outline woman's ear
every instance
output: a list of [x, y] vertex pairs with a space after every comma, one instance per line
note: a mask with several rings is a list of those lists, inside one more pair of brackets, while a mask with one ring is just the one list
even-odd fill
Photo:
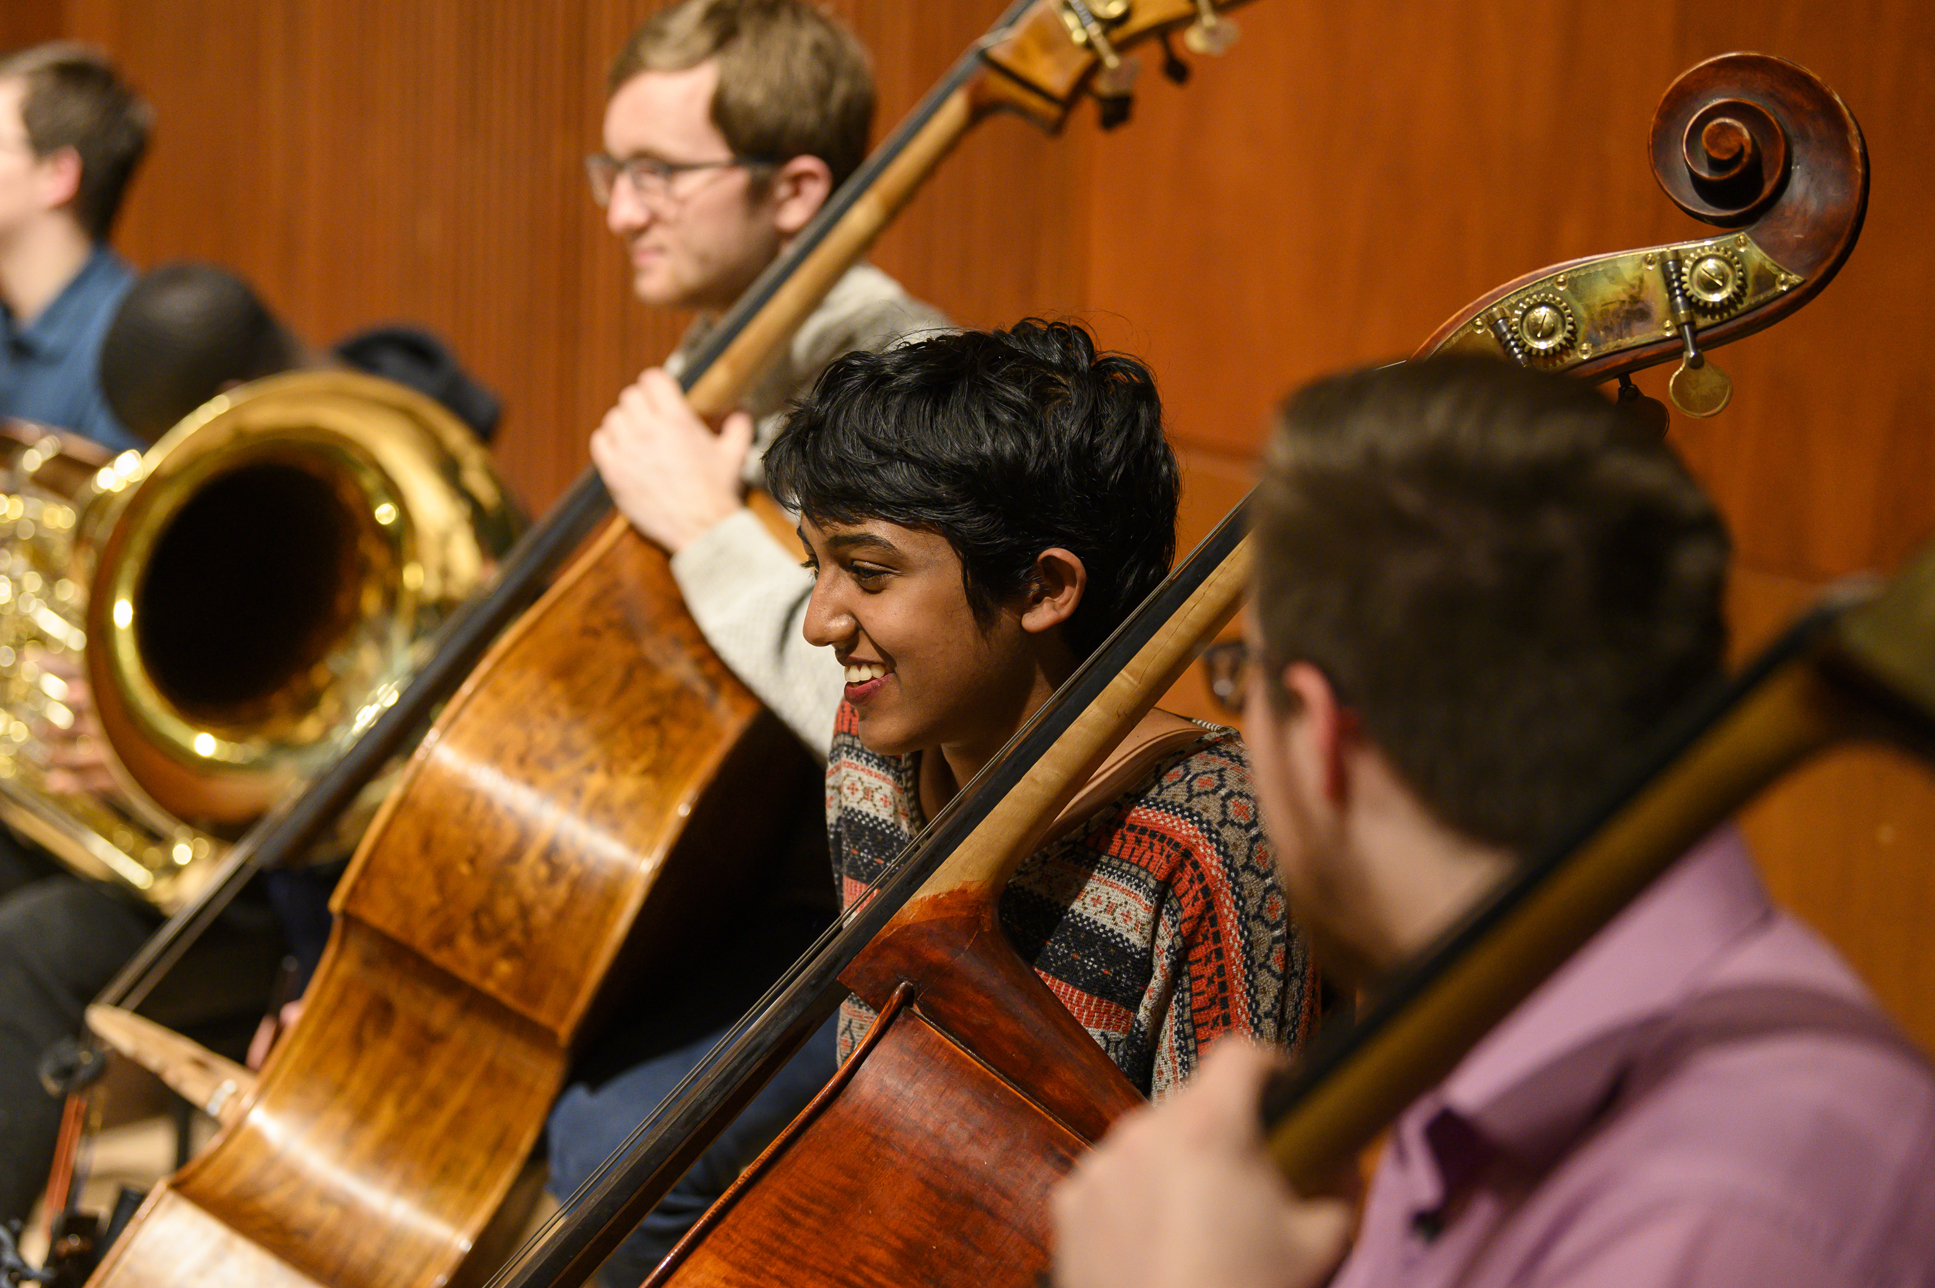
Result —
[[1053, 547], [1040, 552], [1035, 563], [1033, 584], [1024, 592], [1020, 623], [1024, 631], [1039, 633], [1051, 630], [1067, 621], [1078, 607], [1086, 586], [1086, 569], [1081, 559], [1068, 549]]

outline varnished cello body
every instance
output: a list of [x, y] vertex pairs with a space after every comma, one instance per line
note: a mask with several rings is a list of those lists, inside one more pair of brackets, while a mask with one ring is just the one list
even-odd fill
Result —
[[[95, 1284], [430, 1286], [475, 1273], [474, 1243], [517, 1180], [581, 1034], [610, 986], [676, 989], [707, 926], [729, 914], [796, 811], [783, 805], [799, 786], [815, 801], [809, 759], [711, 653], [681, 604], [663, 555], [614, 521], [580, 562], [493, 649], [445, 710], [365, 838], [332, 903], [337, 922], [299, 1024], [278, 1048], [233, 1120], [202, 1155], [156, 1190], [96, 1274]], [[724, 321], [688, 395], [701, 412], [722, 412], [971, 124], [995, 110], [1017, 110], [1058, 128], [1096, 59], [1072, 41], [1052, 0], [1024, 0], [964, 59]], [[1141, 0], [1116, 30], [1130, 39], [1195, 17], [1191, 0]]]
[[[841, 973], [841, 982], [880, 1011], [879, 1021], [833, 1082], [646, 1281], [650, 1285], [1027, 1285], [1047, 1262], [1046, 1191], [1111, 1119], [1137, 1100], [1124, 1079], [1006, 942], [994, 911], [1000, 890], [1055, 808], [1057, 769], [1042, 762], [999, 778], [1008, 826], [980, 825]], [[1736, 159], [1735, 141], [1759, 129], [1749, 198], [1727, 209], [1683, 207], [1740, 233], [1557, 266], [1490, 294], [1432, 338], [1424, 354], [1467, 336], [1527, 363], [1541, 360], [1513, 343], [1530, 301], [1543, 291], [1575, 308], [1573, 336], [1590, 335], [1589, 346], [1543, 359], [1551, 368], [1607, 378], [1654, 364], [1695, 340], [1709, 347], [1768, 325], [1822, 288], [1851, 250], [1866, 206], [1866, 155], [1852, 118], [1830, 91], [1789, 63], [1745, 54], [1703, 64], [1666, 94], [1660, 118], [1679, 122], [1673, 146], [1655, 153], [1671, 166], [1709, 163], [1708, 142]], [[1775, 267], [1722, 308], [1682, 325], [1668, 283], [1656, 288], [1642, 270], [1696, 259], [1717, 241], [1733, 246], [1746, 262], [1763, 249]], [[1098, 719], [1132, 720], [1171, 677], [1174, 654], [1137, 653], [1101, 701], [1114, 712], [1078, 717], [1049, 753], [1079, 782], [1099, 741]], [[1225, 618], [1242, 586], [1245, 546], [1235, 545], [1215, 576], [1228, 600], [1194, 596], [1173, 627], [1192, 640]], [[503, 1281], [514, 1288], [581, 1282], [590, 1258], [548, 1278], [543, 1257], [532, 1254]], [[1780, 130], [1781, 162], [1766, 165], [1769, 122]], [[1611, 283], [1603, 292], [1579, 287], [1581, 277]], [[673, 1104], [660, 1112], [670, 1122], [685, 1110]], [[1661, 180], [1674, 193], [1673, 173], [1663, 166]]]

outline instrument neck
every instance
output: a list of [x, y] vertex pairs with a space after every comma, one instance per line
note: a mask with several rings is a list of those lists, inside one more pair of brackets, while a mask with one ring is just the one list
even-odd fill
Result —
[[[543, 520], [529, 529], [506, 557], [496, 584], [453, 616], [436, 638], [429, 658], [397, 699], [342, 756], [300, 795], [267, 816], [235, 845], [199, 897], [178, 912], [95, 1000], [100, 1004], [133, 1010], [258, 869], [292, 863], [315, 842], [391, 759], [419, 739], [436, 709], [453, 694], [505, 628], [529, 607], [610, 509], [610, 498], [595, 469], [587, 469]], [[839, 190], [725, 316], [687, 363], [680, 381], [701, 414], [724, 412], [903, 205], [977, 118], [966, 87], [983, 69], [978, 47], [965, 54], [898, 129]]]
[[1315, 1194], [1410, 1104], [1449, 1075], [1475, 1044], [1646, 887], [1766, 783], [1829, 743], [1848, 724], [1845, 694], [1819, 666], [1832, 638], [1835, 615], [1822, 613], [1801, 623], [1741, 677], [1698, 707], [1628, 774], [1623, 783], [1571, 833], [1523, 863], [1508, 880], [1431, 948], [1379, 989], [1377, 999], [1355, 1024], [1327, 1033], [1298, 1066], [1267, 1089], [1262, 1110], [1271, 1153], [1295, 1188]]

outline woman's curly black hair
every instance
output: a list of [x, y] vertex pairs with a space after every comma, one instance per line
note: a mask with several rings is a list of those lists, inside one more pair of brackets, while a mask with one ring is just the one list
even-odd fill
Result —
[[1163, 434], [1160, 401], [1148, 369], [1126, 354], [1097, 354], [1091, 336], [1076, 324], [1027, 319], [1004, 331], [939, 333], [875, 353], [854, 352], [833, 363], [795, 408], [765, 458], [767, 482], [777, 500], [819, 523], [880, 520], [941, 533], [961, 558], [967, 599], [979, 622], [1030, 587], [1038, 554], [1051, 547], [1067, 548], [1083, 560], [1087, 589], [1062, 634], [1077, 657], [1087, 656], [1165, 576], [1173, 556], [1179, 488], [1178, 464]]

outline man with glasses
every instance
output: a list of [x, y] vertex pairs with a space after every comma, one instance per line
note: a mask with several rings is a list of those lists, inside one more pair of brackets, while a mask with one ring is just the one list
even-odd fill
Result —
[[105, 244], [124, 190], [146, 146], [152, 113], [98, 53], [73, 44], [55, 43], [29, 48], [0, 59], [0, 413], [78, 433], [115, 450], [142, 446], [115, 419], [99, 389], [95, 371], [101, 339], [118, 303], [132, 281], [130, 270]]
[[604, 125], [604, 151], [587, 160], [592, 192], [627, 251], [635, 293], [650, 306], [695, 310], [698, 315], [670, 360], [624, 391], [591, 440], [592, 455], [621, 513], [673, 556], [673, 573], [709, 642], [742, 680], [824, 759], [841, 690], [840, 670], [799, 638], [796, 619], [805, 598], [795, 551], [782, 547], [744, 506], [743, 488], [761, 482], [760, 456], [778, 427], [778, 413], [845, 351], [882, 348], [905, 334], [947, 325], [944, 318], [869, 264], [847, 272], [768, 369], [751, 382], [738, 413], [716, 435], [688, 409], [675, 378], [718, 320], [864, 160], [875, 97], [866, 55], [849, 31], [797, 0], [688, 0], [648, 20], [615, 61]]
[[[1765, 1288], [1929, 1284], [1935, 1249], [1935, 1076], [1833, 949], [1770, 901], [1738, 832], [1725, 826], [1701, 842], [1529, 997], [1392, 1126], [1355, 1233], [1348, 1204], [1292, 1192], [1265, 1154], [1258, 1099], [1278, 1056], [1235, 1041], [1212, 1049], [1193, 1084], [1159, 1107], [1123, 1118], [1055, 1195], [1059, 1288], [1497, 1286]], [[1292, 399], [1272, 440], [1253, 508], [1257, 563], [1246, 646], [1218, 651], [1225, 700], [1241, 703], [1256, 792], [1290, 902], [1327, 972], [1368, 988], [1435, 942], [1520, 864], [1581, 819], [1650, 736], [1723, 679], [1726, 533], [1718, 511], [1652, 427], [1583, 384], [1469, 357], [1332, 377]]]
[[[785, 410], [836, 357], [856, 349], [880, 349], [909, 333], [947, 325], [879, 269], [859, 264], [842, 277], [715, 434], [688, 406], [675, 379], [723, 315], [864, 160], [875, 97], [866, 54], [849, 31], [799, 0], [686, 0], [650, 18], [621, 52], [610, 74], [602, 151], [586, 160], [591, 191], [627, 252], [635, 292], [646, 304], [698, 314], [674, 354], [623, 392], [591, 439], [591, 453], [618, 507], [642, 534], [670, 552], [672, 572], [700, 629], [723, 660], [823, 761], [831, 745], [844, 672], [830, 651], [806, 645], [799, 627], [812, 584], [800, 571], [798, 549], [781, 545], [745, 505], [744, 488], [762, 483], [761, 457]], [[829, 920], [834, 908], [823, 856], [825, 819], [801, 819], [801, 853], [775, 863], [774, 887], [740, 919], [742, 933], [717, 949], [677, 998], [653, 997], [582, 1058], [547, 1127], [552, 1192], [563, 1198], [583, 1182]], [[835, 1038], [829, 1024], [762, 1092], [605, 1266], [606, 1282], [635, 1284], [833, 1073]]]

